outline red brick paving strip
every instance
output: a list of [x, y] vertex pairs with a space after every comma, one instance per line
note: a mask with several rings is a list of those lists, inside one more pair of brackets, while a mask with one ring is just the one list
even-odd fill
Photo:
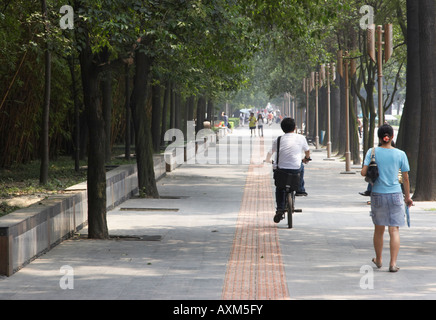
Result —
[[263, 140], [258, 144], [253, 142], [252, 159], [248, 173], [241, 207], [238, 217], [231, 255], [228, 263], [222, 296], [222, 300], [272, 300], [289, 299], [284, 268], [282, 262], [278, 236], [277, 227], [272, 218], [275, 211], [273, 192], [271, 186], [271, 166], [256, 164], [264, 160]]

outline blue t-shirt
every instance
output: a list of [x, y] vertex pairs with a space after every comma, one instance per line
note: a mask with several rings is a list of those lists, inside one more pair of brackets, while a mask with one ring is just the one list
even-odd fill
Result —
[[[379, 176], [373, 186], [372, 191], [376, 193], [398, 193], [402, 191], [398, 178], [399, 169], [402, 172], [409, 172], [410, 170], [408, 159], [404, 151], [395, 148], [391, 149], [381, 148], [380, 147], [375, 149], [375, 160], [378, 166]], [[371, 158], [371, 153], [372, 149], [369, 149], [364, 160], [364, 165], [369, 165]]]

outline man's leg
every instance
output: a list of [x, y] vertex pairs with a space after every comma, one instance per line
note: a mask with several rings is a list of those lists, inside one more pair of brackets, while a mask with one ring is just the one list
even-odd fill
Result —
[[304, 174], [304, 166], [302, 162], [300, 169], [300, 190], [298, 191], [302, 192], [305, 192]]
[[300, 169], [298, 170], [300, 174], [300, 187], [298, 191], [296, 193], [297, 196], [307, 196], [307, 194], [305, 190], [304, 173], [304, 166], [302, 162]]
[[277, 188], [276, 186], [276, 199], [277, 209], [274, 217], [273, 220], [275, 223], [279, 223], [282, 219], [285, 205], [285, 195], [286, 191], [285, 189]]
[[277, 210], [284, 210], [285, 204], [285, 194], [286, 190], [281, 188], [276, 187], [276, 200]]

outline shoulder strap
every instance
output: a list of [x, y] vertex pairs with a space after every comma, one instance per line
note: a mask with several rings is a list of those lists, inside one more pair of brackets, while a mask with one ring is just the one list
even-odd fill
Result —
[[279, 136], [277, 140], [277, 160], [276, 158], [277, 162], [277, 168], [280, 168], [278, 167], [279, 163], [279, 158], [280, 142], [281, 136]]
[[375, 160], [375, 147], [373, 147], [371, 153], [371, 159], [374, 160]]

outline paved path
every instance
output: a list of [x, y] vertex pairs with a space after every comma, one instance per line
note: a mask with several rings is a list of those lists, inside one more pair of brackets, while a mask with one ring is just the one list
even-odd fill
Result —
[[253, 141], [253, 147], [251, 158], [252, 163], [249, 168], [241, 208], [239, 212], [231, 255], [228, 263], [222, 298], [227, 299], [246, 300], [289, 299], [277, 229], [272, 219], [272, 214], [275, 210], [273, 194], [270, 177], [271, 167], [263, 164], [256, 164], [258, 159], [266, 159], [266, 154], [263, 139]]
[[255, 155], [269, 149], [272, 136], [280, 135], [279, 126], [266, 127], [263, 148], [259, 137], [250, 138], [247, 126], [228, 136], [229, 144], [228, 155], [216, 164], [185, 164], [159, 181], [158, 185], [162, 199], [131, 199], [108, 213], [108, 223], [111, 235], [124, 235], [118, 240], [103, 241], [86, 239], [82, 237], [64, 242], [10, 277], [0, 279], [0, 299], [135, 299], [160, 300], [281, 299], [436, 299], [436, 203], [418, 203], [411, 210], [412, 228], [401, 228], [400, 272], [393, 274], [388, 272], [388, 235], [385, 236], [384, 266], [379, 271], [372, 267], [372, 226], [365, 198], [357, 194], [366, 188], [363, 178], [356, 174], [341, 174], [346, 166], [339, 159], [325, 162], [326, 151], [312, 153], [313, 162], [306, 166], [305, 179], [308, 196], [297, 198], [297, 205], [303, 212], [294, 214], [294, 229], [288, 229], [284, 221], [278, 224], [271, 222], [274, 214], [273, 184], [269, 165], [265, 165]]

